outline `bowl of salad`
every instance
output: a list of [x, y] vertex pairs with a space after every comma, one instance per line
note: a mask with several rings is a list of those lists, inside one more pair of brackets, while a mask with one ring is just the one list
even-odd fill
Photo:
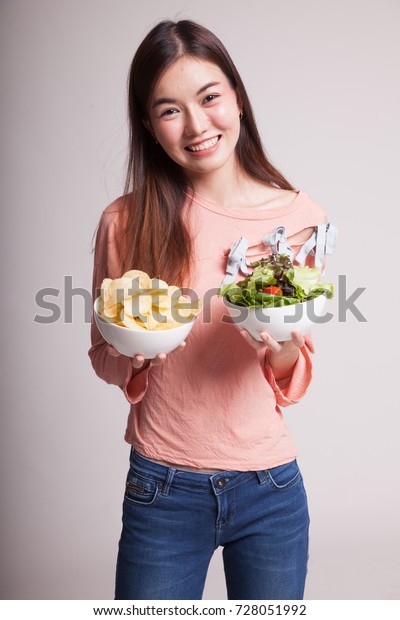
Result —
[[320, 269], [316, 267], [295, 266], [288, 255], [273, 253], [267, 257], [251, 264], [252, 273], [241, 281], [224, 285], [220, 289], [219, 294], [223, 299], [235, 326], [240, 330], [245, 329], [256, 339], [261, 341], [260, 333], [266, 332], [279, 342], [291, 340], [293, 330], [306, 335], [315, 324], [326, 322], [325, 308], [327, 300], [332, 298], [334, 293], [333, 284], [322, 283]]

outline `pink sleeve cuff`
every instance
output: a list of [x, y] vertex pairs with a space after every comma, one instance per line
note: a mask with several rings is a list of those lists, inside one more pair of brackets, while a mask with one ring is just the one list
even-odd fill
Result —
[[149, 365], [133, 376], [133, 367], [129, 363], [126, 377], [122, 387], [122, 389], [128, 402], [132, 404], [136, 404], [142, 400], [148, 387], [148, 378], [150, 367]]
[[276, 398], [277, 404], [281, 406], [287, 406], [299, 402], [306, 393], [312, 379], [312, 356], [314, 349], [310, 338], [307, 336], [305, 345], [300, 349], [298, 359], [294, 367], [291, 377], [282, 381], [277, 382], [269, 363], [268, 358], [268, 349], [265, 358], [265, 375], [267, 380], [270, 384], [275, 394]]

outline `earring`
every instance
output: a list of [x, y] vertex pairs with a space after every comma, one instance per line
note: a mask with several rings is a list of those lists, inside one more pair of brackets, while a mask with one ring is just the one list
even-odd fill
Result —
[[243, 118], [243, 109], [241, 109], [239, 113], [239, 119], [242, 120]]

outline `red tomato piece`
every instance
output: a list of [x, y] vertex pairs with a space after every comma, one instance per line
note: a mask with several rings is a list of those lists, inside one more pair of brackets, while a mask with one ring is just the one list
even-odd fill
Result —
[[274, 286], [271, 286], [264, 288], [262, 292], [272, 295], [282, 296], [282, 290], [278, 287]]

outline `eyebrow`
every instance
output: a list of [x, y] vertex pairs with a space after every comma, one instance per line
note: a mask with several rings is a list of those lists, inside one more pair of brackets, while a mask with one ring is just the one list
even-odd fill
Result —
[[[176, 100], [175, 99], [167, 98], [159, 98], [152, 104], [152, 109], [160, 105], [167, 104], [175, 104]], [[212, 82], [208, 83], [197, 91], [196, 96], [198, 96], [210, 88], [222, 84], [219, 82]]]

